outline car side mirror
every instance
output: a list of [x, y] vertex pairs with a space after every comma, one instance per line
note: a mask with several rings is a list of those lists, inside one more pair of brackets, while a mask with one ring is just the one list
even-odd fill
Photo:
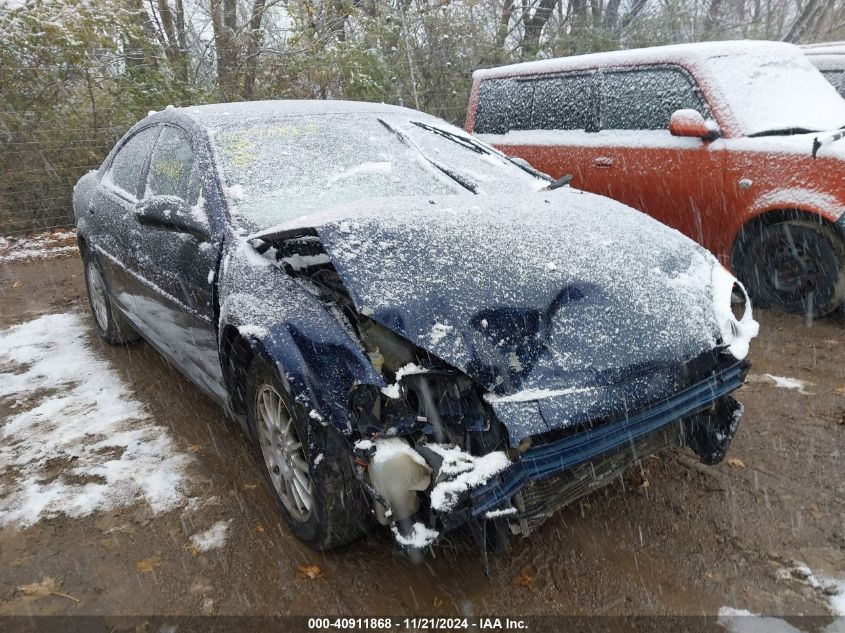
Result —
[[674, 112], [671, 116], [669, 124], [669, 131], [674, 136], [699, 138], [703, 140], [710, 141], [718, 138], [721, 134], [715, 123], [706, 121], [702, 115], [698, 111], [691, 109], [682, 109]]
[[140, 201], [136, 206], [137, 219], [140, 224], [159, 230], [163, 230], [189, 234], [204, 242], [210, 241], [210, 232], [208, 227], [201, 219], [197, 218], [185, 202], [177, 196], [159, 195]]

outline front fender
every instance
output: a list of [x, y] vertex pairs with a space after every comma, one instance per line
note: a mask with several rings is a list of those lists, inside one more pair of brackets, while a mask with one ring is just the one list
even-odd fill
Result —
[[845, 201], [832, 194], [807, 188], [785, 188], [763, 193], [755, 199], [749, 210], [749, 219], [774, 211], [794, 210], [808, 212], [821, 216], [833, 223], [840, 223], [845, 215]]
[[221, 271], [220, 294], [221, 298], [220, 327], [221, 336], [229, 325], [237, 328], [241, 336], [250, 341], [250, 345], [276, 366], [296, 401], [309, 411], [313, 419], [332, 424], [345, 434], [352, 429], [347, 403], [350, 390], [357, 384], [372, 384], [378, 387], [386, 386], [384, 379], [373, 367], [351, 329], [341, 324], [342, 317], [306, 290], [304, 286], [255, 252], [247, 253], [243, 249], [252, 247], [244, 243], [225, 256]]

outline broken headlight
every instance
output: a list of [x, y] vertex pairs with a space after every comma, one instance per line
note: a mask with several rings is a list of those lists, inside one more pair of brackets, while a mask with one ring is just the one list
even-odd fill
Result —
[[713, 265], [711, 285], [714, 315], [720, 330], [721, 342], [729, 353], [739, 360], [743, 359], [748, 353], [750, 342], [758, 333], [760, 325], [753, 319], [751, 303], [744, 286], [726, 269], [722, 265]]

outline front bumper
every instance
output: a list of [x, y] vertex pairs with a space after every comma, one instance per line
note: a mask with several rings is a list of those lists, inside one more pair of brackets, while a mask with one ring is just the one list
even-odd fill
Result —
[[[675, 434], [680, 439], [675, 443], [690, 445], [705, 463], [716, 463], [723, 457], [738, 423], [741, 409], [728, 395], [742, 386], [750, 365], [745, 361], [738, 361], [728, 366], [716, 369], [708, 377], [686, 388], [669, 398], [644, 408], [621, 419], [613, 420], [529, 449], [510, 467], [468, 493], [466, 501], [447, 516], [439, 516], [445, 527], [456, 526], [473, 518], [482, 518], [489, 512], [512, 507], [516, 496], [532, 482], [545, 481], [606, 456], [618, 455], [627, 447], [635, 459], [649, 454], [648, 447], [654, 452], [673, 444]], [[632, 460], [623, 458], [624, 465], [629, 465]]]

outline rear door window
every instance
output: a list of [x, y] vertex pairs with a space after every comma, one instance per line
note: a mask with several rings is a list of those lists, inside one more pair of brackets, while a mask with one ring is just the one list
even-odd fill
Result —
[[533, 82], [516, 79], [491, 79], [480, 82], [478, 100], [473, 132], [479, 134], [504, 134], [511, 130], [529, 129], [533, 88]]
[[178, 128], [168, 125], [162, 129], [151, 159], [147, 180], [146, 196], [166, 195], [179, 197], [190, 206], [196, 205], [200, 191], [200, 183], [194, 163], [194, 157], [190, 140], [186, 133]]
[[675, 68], [641, 68], [628, 70], [609, 70], [602, 73], [600, 90], [601, 118], [601, 129], [612, 130], [665, 130], [668, 126], [671, 114], [680, 109], [693, 109], [698, 111], [706, 118], [710, 117], [709, 109], [699, 91], [685, 72]]
[[595, 119], [593, 92], [593, 79], [591, 74], [579, 74], [554, 77], [535, 80], [531, 125], [531, 129], [556, 130], [595, 130]]
[[139, 132], [130, 138], [121, 148], [114, 157], [104, 179], [105, 183], [114, 187], [129, 195], [134, 200], [138, 195], [145, 165], [159, 132], [159, 126], [152, 126]]

